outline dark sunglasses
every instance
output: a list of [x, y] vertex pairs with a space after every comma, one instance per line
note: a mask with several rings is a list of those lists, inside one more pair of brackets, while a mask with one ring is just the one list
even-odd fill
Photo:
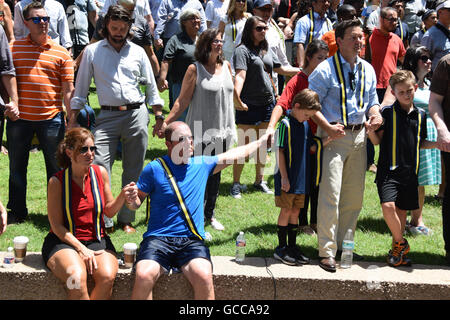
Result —
[[42, 22], [46, 23], [50, 21], [50, 17], [48, 16], [44, 17], [33, 17], [26, 19], [26, 21], [33, 20], [31, 21], [35, 24], [39, 24], [42, 20]]
[[95, 146], [87, 147], [89, 146], [84, 146], [79, 149], [80, 154], [84, 154], [88, 152], [89, 149], [91, 152], [95, 152], [97, 149], [97, 147]]
[[420, 55], [420, 60], [424, 63], [429, 62], [427, 61], [432, 59], [428, 56], [424, 55], [423, 55], [421, 57]]
[[245, 0], [237, 0], [234, 2], [239, 3], [244, 3], [247, 1]]
[[258, 32], [267, 31], [268, 29], [268, 27], [267, 26], [263, 27], [261, 26], [257, 26], [256, 28], [255, 26], [255, 30]]
[[398, 18], [389, 18], [389, 19], [385, 17], [382, 18], [392, 23], [397, 22], [398, 22]]

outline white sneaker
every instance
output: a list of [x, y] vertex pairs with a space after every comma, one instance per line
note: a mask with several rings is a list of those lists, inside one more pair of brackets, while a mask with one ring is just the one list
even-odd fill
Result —
[[205, 241], [212, 241], [212, 236], [209, 232], [205, 232]]
[[225, 229], [224, 226], [217, 220], [218, 219], [212, 218], [210, 222], [213, 229], [214, 228], [215, 230], [222, 231]]

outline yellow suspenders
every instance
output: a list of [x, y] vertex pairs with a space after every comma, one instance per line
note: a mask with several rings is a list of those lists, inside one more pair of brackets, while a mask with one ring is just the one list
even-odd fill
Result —
[[[348, 116], [347, 111], [348, 113], [347, 106], [346, 85], [344, 76], [342, 63], [339, 57], [339, 50], [334, 56], [332, 60], [334, 65], [340, 87], [340, 94], [341, 102], [340, 100], [341, 110], [341, 114], [344, 126], [348, 126]], [[360, 78], [360, 90], [358, 98], [359, 98], [357, 103], [360, 110], [364, 107], [364, 102], [365, 80], [365, 69], [364, 64], [361, 63]]]
[[180, 205], [180, 207], [183, 213], [183, 217], [189, 229], [198, 239], [203, 240], [203, 239], [200, 235], [193, 221], [192, 222], [192, 217], [186, 205], [183, 197], [178, 187], [178, 185], [175, 178], [172, 173], [170, 169], [165, 162], [163, 158], [159, 157], [161, 158], [157, 158], [157, 159], [163, 167], [168, 177], [170, 183]]
[[[391, 152], [392, 156], [390, 170], [394, 170], [398, 167], [397, 162], [397, 140], [398, 136], [397, 123], [397, 113], [395, 109], [395, 104], [392, 108], [392, 148]], [[415, 172], [418, 174], [420, 157], [419, 154], [421, 138], [422, 115], [419, 110], [418, 113], [417, 141], [416, 146], [416, 168]]]
[[[63, 206], [64, 216], [68, 227], [70, 232], [75, 236], [75, 227], [72, 209], [72, 190], [71, 186], [72, 176], [71, 169], [70, 167], [64, 170], [62, 182], [63, 191], [62, 189], [63, 197]], [[92, 195], [94, 203], [94, 226], [97, 240], [101, 242], [101, 217], [103, 213], [103, 208], [102, 199], [100, 193], [97, 176], [92, 165], [89, 169], [89, 173], [91, 182], [91, 187]]]

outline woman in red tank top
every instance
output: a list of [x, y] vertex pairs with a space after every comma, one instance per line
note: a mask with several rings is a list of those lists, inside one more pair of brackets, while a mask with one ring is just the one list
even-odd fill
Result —
[[[122, 190], [118, 197], [114, 198], [111, 192], [108, 174], [104, 167], [92, 165], [95, 153], [94, 137], [89, 130], [82, 128], [74, 128], [67, 132], [64, 139], [60, 144], [56, 155], [60, 167], [64, 168], [49, 180], [48, 189], [48, 214], [51, 230], [45, 239], [42, 250], [42, 255], [46, 265], [66, 286], [69, 299], [107, 299], [111, 297], [114, 280], [118, 270], [118, 264], [113, 244], [104, 230], [103, 214], [112, 218], [125, 203], [126, 191]], [[90, 295], [87, 288], [87, 281], [88, 275], [93, 277], [95, 285]]]

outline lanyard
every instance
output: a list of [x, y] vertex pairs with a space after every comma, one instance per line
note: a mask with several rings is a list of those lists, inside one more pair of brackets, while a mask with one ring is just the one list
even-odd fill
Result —
[[198, 239], [203, 240], [198, 231], [195, 225], [192, 220], [192, 216], [187, 207], [184, 199], [179, 189], [175, 178], [163, 158], [157, 158], [157, 159], [164, 169], [167, 175], [169, 181], [180, 205], [180, 207], [184, 215], [182, 215], [189, 229]]
[[402, 23], [400, 19], [398, 19], [399, 26], [400, 30], [400, 38], [403, 42], [404, 34]]
[[233, 42], [235, 42], [237, 35], [237, 30], [236, 23], [234, 18], [231, 18], [232, 35]]
[[[390, 170], [394, 170], [398, 167], [397, 160], [397, 135], [398, 137], [397, 130], [397, 113], [395, 109], [395, 103], [392, 107], [392, 132], [393, 130], [392, 137], [392, 151], [391, 149], [392, 156]], [[416, 160], [416, 169], [415, 171], [418, 175], [419, 165], [419, 159], [420, 161], [419, 153], [421, 138], [420, 139], [421, 133], [422, 117], [421, 113], [417, 110], [418, 114], [417, 139], [416, 148], [416, 156], [415, 154]]]
[[[339, 57], [339, 51], [335, 53], [335, 54], [332, 60], [334, 65], [334, 66], [340, 86], [341, 108], [341, 113], [344, 127], [348, 125], [348, 121], [347, 98], [345, 78], [343, 72], [343, 68], [341, 60]], [[357, 106], [358, 104], [360, 111], [364, 105], [364, 101], [363, 96], [364, 98], [365, 82], [365, 69], [363, 64], [361, 62], [360, 79], [360, 86], [359, 101], [357, 101]]]
[[[65, 218], [70, 232], [75, 236], [75, 228], [72, 207], [72, 173], [71, 166], [64, 171], [63, 178], [62, 189], [64, 208]], [[95, 216], [94, 227], [96, 235], [97, 240], [101, 242], [101, 218], [103, 211], [103, 207], [97, 177], [97, 176], [92, 165], [89, 169], [90, 180], [92, 195], [94, 203], [94, 210]]]
[[[311, 22], [310, 25], [309, 35], [308, 42], [307, 44], [311, 43], [313, 39], [315, 27], [315, 22], [313, 10], [311, 9], [309, 12], [309, 17]], [[326, 19], [328, 31], [332, 30], [332, 27], [330, 22], [328, 18], [324, 18]]]

